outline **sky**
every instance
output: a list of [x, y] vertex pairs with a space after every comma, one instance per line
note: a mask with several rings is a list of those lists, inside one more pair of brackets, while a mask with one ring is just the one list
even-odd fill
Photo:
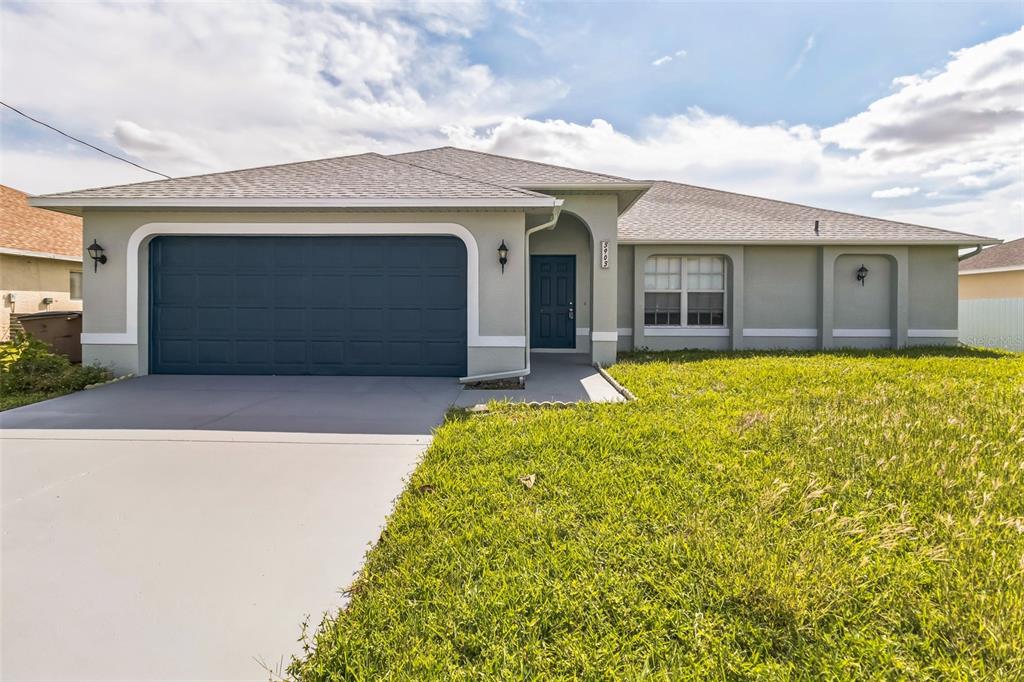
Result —
[[[390, 153], [449, 144], [642, 179], [666, 179], [1003, 238], [1024, 237], [1024, 3], [832, 3], [561, 3], [508, 0], [492, 3], [328, 3], [246, 2], [20, 3], [0, 3], [0, 99], [91, 143], [163, 173], [178, 176], [371, 151]], [[34, 194], [157, 179], [0, 109], [0, 182]]]

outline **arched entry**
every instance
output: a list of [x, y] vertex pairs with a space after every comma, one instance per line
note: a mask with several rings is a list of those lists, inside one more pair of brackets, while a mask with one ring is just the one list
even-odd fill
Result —
[[566, 352], [589, 353], [592, 312], [592, 238], [589, 228], [580, 218], [570, 212], [562, 212], [554, 229], [537, 232], [530, 237], [530, 348], [537, 352]]

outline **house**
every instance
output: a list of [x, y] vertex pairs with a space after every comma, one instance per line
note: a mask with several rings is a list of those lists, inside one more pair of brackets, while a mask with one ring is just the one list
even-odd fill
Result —
[[528, 375], [531, 352], [587, 352], [594, 362], [613, 363], [619, 351], [638, 349], [874, 348], [957, 343], [957, 249], [995, 243], [993, 239], [668, 182], [648, 182], [460, 149], [445, 147], [388, 156], [373, 153], [34, 197], [33, 205], [85, 217], [85, 240], [102, 260], [85, 270], [88, 314], [82, 339], [86, 357], [122, 372], [208, 374], [344, 374], [451, 375], [468, 381]]
[[9, 339], [12, 326], [17, 329], [19, 316], [48, 310], [61, 311], [80, 311], [82, 307], [82, 218], [29, 207], [27, 194], [0, 184], [0, 303], [0, 340]]
[[972, 345], [1001, 348], [1024, 352], [1024, 237], [1001, 244], [989, 247], [961, 261], [959, 267], [959, 299], [960, 337], [963, 342]]

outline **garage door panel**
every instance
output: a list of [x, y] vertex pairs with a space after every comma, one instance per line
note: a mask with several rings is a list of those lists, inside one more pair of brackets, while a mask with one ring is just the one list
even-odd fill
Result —
[[447, 237], [157, 237], [151, 244], [151, 372], [160, 373], [255, 374], [379, 374], [451, 376], [466, 373], [466, 252], [461, 240]]

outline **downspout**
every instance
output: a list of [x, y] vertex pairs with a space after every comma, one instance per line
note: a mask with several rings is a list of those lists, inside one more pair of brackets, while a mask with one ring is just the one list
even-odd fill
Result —
[[963, 261], [967, 259], [976, 255], [982, 251], [983, 247], [980, 244], [975, 246], [974, 250], [962, 255], [958, 255], [958, 261]]
[[501, 372], [463, 377], [459, 381], [464, 384], [495, 380], [524, 377], [528, 376], [531, 370], [529, 346], [530, 332], [530, 317], [529, 313], [530, 299], [530, 273], [529, 246], [530, 236], [536, 232], [554, 227], [559, 217], [563, 200], [556, 200], [553, 206], [552, 217], [550, 221], [526, 230], [524, 242], [524, 271], [525, 275], [524, 290], [524, 312], [526, 345], [524, 349], [525, 355], [525, 368]]

